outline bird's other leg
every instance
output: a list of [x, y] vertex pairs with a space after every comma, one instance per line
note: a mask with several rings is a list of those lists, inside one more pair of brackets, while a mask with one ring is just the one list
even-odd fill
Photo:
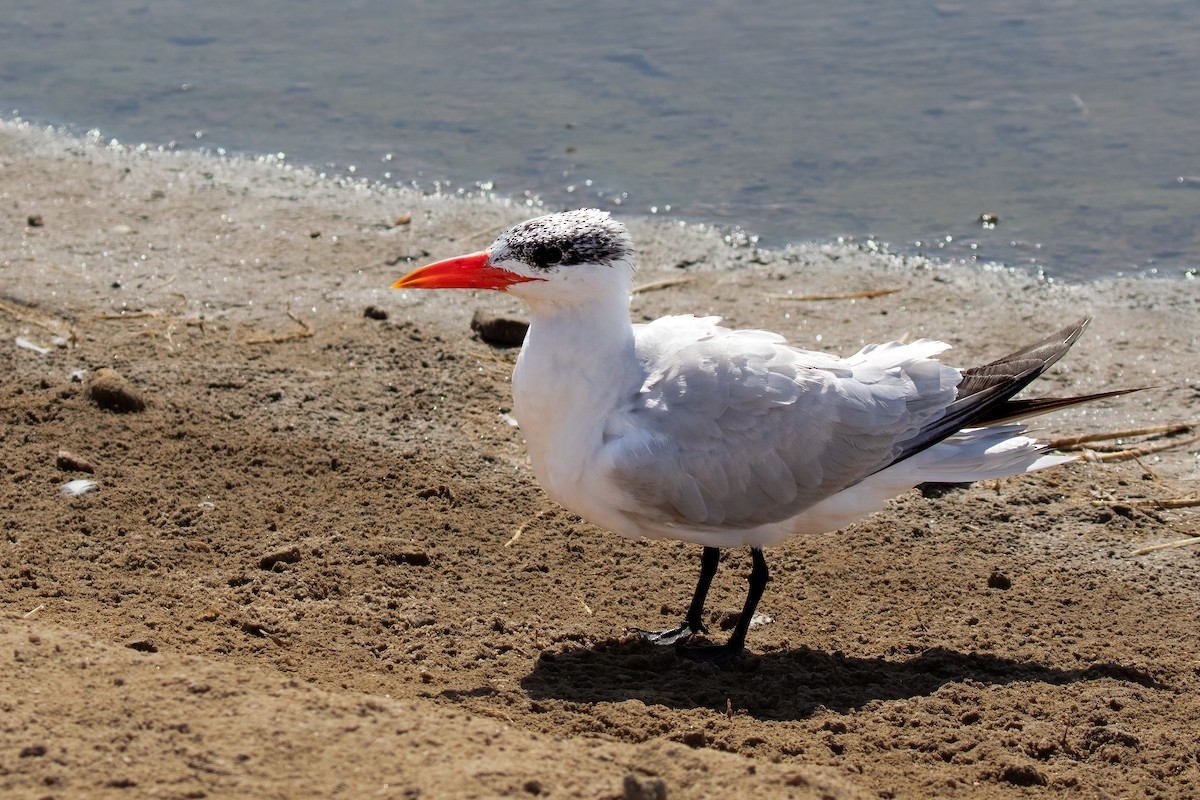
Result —
[[659, 645], [671, 645], [684, 641], [696, 632], [708, 632], [702, 621], [703, 610], [708, 592], [719, 565], [720, 549], [715, 547], [704, 547], [701, 559], [701, 570], [694, 594], [683, 622], [675, 628], [661, 631], [653, 631], [637, 628], [632, 630], [643, 639]]
[[728, 664], [744, 650], [746, 636], [756, 609], [769, 578], [769, 572], [761, 548], [751, 548], [753, 567], [748, 579], [749, 587], [741, 615], [728, 641], [722, 645], [686, 645], [681, 642], [676, 648], [679, 655], [693, 660], [711, 662], [723, 665]]

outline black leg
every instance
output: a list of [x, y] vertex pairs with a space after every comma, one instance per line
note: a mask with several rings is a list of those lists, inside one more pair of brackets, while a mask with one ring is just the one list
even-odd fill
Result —
[[743, 651], [748, 630], [755, 611], [769, 579], [769, 572], [761, 548], [751, 548], [753, 567], [748, 580], [749, 586], [742, 613], [729, 639], [724, 645], [712, 646], [690, 646], [680, 643], [677, 647], [677, 651], [681, 656], [694, 660], [726, 664], [730, 662]]
[[701, 569], [697, 585], [691, 602], [685, 618], [685, 624], [694, 632], [708, 633], [708, 631], [702, 620], [704, 607], [709, 589], [719, 566], [720, 550], [715, 547], [704, 547], [701, 560]]
[[720, 551], [717, 547], [704, 547], [701, 560], [701, 571], [695, 591], [684, 621], [676, 628], [660, 631], [653, 631], [637, 628], [632, 630], [642, 638], [659, 645], [668, 645], [680, 643], [695, 633], [708, 631], [702, 620], [704, 606], [708, 592], [719, 565]]

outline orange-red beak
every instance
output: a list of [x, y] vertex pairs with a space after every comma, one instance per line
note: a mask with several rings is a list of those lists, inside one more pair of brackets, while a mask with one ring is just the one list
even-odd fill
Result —
[[485, 250], [436, 262], [416, 269], [392, 285], [392, 288], [415, 288], [426, 289], [449, 288], [472, 288], [504, 291], [513, 284], [541, 279], [523, 276], [490, 264], [490, 252]]

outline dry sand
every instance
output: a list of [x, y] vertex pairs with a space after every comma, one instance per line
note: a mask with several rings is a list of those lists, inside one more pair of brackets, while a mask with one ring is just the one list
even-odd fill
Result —
[[[1197, 508], [1157, 508], [1151, 501], [1195, 496], [1200, 462], [1186, 435], [1127, 441], [1174, 446], [1133, 461], [1082, 462], [1030, 476], [903, 496], [886, 511], [837, 535], [792, 540], [767, 552], [774, 573], [761, 609], [774, 620], [751, 631], [749, 655], [727, 672], [633, 641], [626, 626], [673, 624], [684, 612], [697, 570], [697, 548], [669, 542], [630, 542], [595, 528], [547, 502], [529, 472], [506, 385], [516, 352], [479, 341], [467, 327], [475, 309], [520, 313], [515, 300], [496, 294], [394, 292], [385, 287], [418, 262], [484, 246], [501, 227], [541, 211], [502, 201], [421, 196], [329, 180], [276, 164], [105, 146], [11, 123], [0, 126], [0, 590], [0, 795], [7, 797], [513, 797], [652, 798], [1200, 797], [1200, 546], [1131, 555], [1136, 549], [1197, 535]], [[1200, 281], [1122, 281], [1058, 286], [1002, 270], [897, 258], [864, 246], [808, 246], [763, 253], [704, 227], [632, 221], [645, 282], [684, 276], [689, 281], [634, 297], [635, 318], [692, 310], [779, 331], [801, 345], [846, 353], [871, 340], [930, 334], [953, 342], [952, 364], [982, 363], [1086, 313], [1096, 321], [1035, 394], [1153, 385], [1155, 389], [1046, 418], [1044, 436], [1064, 436], [1200, 419]], [[718, 636], [740, 608], [748, 558], [728, 552], [708, 606]], [[147, 406], [122, 413], [100, 407], [87, 387], [101, 367], [113, 367]], [[884, 287], [901, 291], [872, 299], [792, 302], [771, 295], [851, 292]], [[96, 481], [98, 491], [64, 497], [59, 485], [78, 477]], [[93, 474], [57, 467], [60, 449], [92, 464]]]

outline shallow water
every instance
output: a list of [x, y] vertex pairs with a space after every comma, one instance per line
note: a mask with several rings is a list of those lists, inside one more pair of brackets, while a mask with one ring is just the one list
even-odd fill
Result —
[[[745, 227], [771, 246], [801, 240], [875, 236], [899, 250], [999, 260], [1074, 280], [1150, 268], [1174, 275], [1200, 264], [1200, 165], [1196, 145], [1200, 112], [1200, 6], [1186, 2], [1011, 2], [1002, 6], [951, 2], [837, 3], [736, 2], [564, 4], [508, 0], [484, 5], [453, 0], [425, 4], [359, 0], [334, 6], [309, 0], [182, 2], [10, 0], [0, 32], [0, 107], [38, 121], [99, 130], [123, 141], [173, 142], [243, 152], [285, 152], [289, 160], [426, 188], [487, 185], [504, 194], [535, 193], [551, 207], [590, 204]], [[994, 229], [978, 223], [982, 214], [998, 215]]]

